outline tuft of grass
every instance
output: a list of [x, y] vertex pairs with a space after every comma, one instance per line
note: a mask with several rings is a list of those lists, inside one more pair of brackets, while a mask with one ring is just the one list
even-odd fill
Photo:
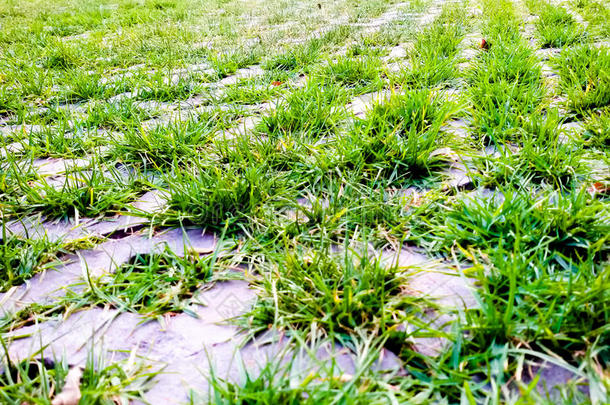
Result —
[[95, 281], [88, 293], [89, 301], [96, 301], [101, 305], [110, 304], [119, 309], [139, 313], [149, 317], [155, 317], [170, 312], [185, 312], [194, 314], [189, 308], [190, 302], [197, 290], [201, 288], [212, 279], [216, 255], [200, 257], [197, 253], [186, 252], [185, 257], [180, 257], [167, 248], [159, 253], [143, 254], [137, 254], [129, 262], [122, 265], [111, 275], [103, 277]]
[[396, 81], [405, 86], [424, 87], [435, 86], [453, 78], [456, 72], [458, 46], [463, 39], [465, 28], [465, 20], [449, 8], [445, 7], [442, 14], [429, 26], [416, 36], [413, 48], [409, 53], [409, 65], [408, 69], [399, 73]]
[[283, 80], [274, 80], [270, 82], [266, 80], [262, 80], [258, 79], [247, 79], [226, 87], [222, 90], [222, 94], [216, 102], [226, 104], [249, 105], [254, 105], [272, 100], [277, 98], [285, 92], [287, 86]]
[[531, 190], [506, 187], [494, 192], [490, 197], [474, 192], [470, 195], [460, 196], [444, 205], [433, 203], [426, 208], [430, 210], [425, 223], [435, 231], [421, 234], [424, 242], [430, 249], [450, 252], [452, 248], [460, 247], [465, 251], [474, 251], [491, 252], [499, 247], [510, 252], [517, 245], [524, 251], [547, 252], [549, 260], [560, 262], [567, 259], [590, 258], [603, 258], [610, 249], [609, 241], [610, 211], [605, 203], [590, 195], [584, 188], [567, 191], [546, 191], [541, 195], [537, 195]]
[[50, 241], [46, 236], [34, 239], [24, 239], [8, 234], [5, 223], [2, 223], [2, 238], [0, 241], [0, 251], [1, 255], [0, 264], [0, 292], [4, 292], [11, 287], [22, 283], [33, 276], [37, 272], [44, 269], [53, 267], [56, 262], [56, 255], [59, 249], [59, 243]]
[[514, 137], [520, 141], [517, 145], [505, 144], [498, 144], [497, 151], [497, 156], [475, 156], [474, 160], [477, 168], [483, 178], [482, 185], [495, 187], [510, 184], [517, 186], [531, 182], [544, 185], [549, 184], [557, 188], [569, 188], [579, 175], [584, 175], [587, 167], [583, 162], [583, 149], [581, 144], [569, 138], [565, 132], [561, 130], [561, 119], [556, 111], [542, 118], [533, 116], [523, 123], [522, 135]]
[[539, 19], [535, 23], [538, 38], [542, 47], [554, 47], [558, 48], [571, 45], [578, 42], [583, 41], [586, 37], [585, 31], [564, 8], [550, 4], [544, 1], [541, 1], [529, 8], [535, 9], [539, 15]]
[[264, 202], [281, 193], [283, 182], [280, 177], [272, 175], [264, 162], [247, 166], [219, 164], [201, 159], [194, 161], [184, 169], [179, 170], [175, 169], [167, 175], [168, 210], [161, 214], [159, 220], [163, 223], [190, 223], [208, 227], [217, 230], [230, 227], [231, 232], [235, 232], [254, 215]]
[[304, 71], [321, 57], [323, 43], [319, 40], [315, 39], [309, 41], [304, 44], [298, 45], [293, 47], [284, 53], [277, 54], [269, 57], [264, 61], [262, 65], [264, 69], [271, 72], [284, 71], [296, 73]]
[[225, 52], [219, 52], [209, 57], [210, 64], [219, 78], [223, 78], [236, 72], [238, 69], [247, 67], [255, 64], [259, 62], [261, 57], [261, 50], [256, 47], [252, 48], [239, 48]]
[[570, 110], [579, 114], [583, 114], [588, 110], [609, 105], [610, 101], [610, 50], [606, 47], [599, 47], [589, 44], [584, 44], [575, 47], [566, 49], [552, 61], [560, 76], [560, 88], [567, 97], [567, 105]]
[[[422, 312], [425, 299], [407, 294], [401, 287], [405, 280], [404, 270], [391, 265], [384, 264], [381, 258], [369, 257], [366, 252], [359, 256], [352, 251], [346, 251], [341, 254], [333, 254], [328, 246], [316, 246], [316, 249], [290, 249], [286, 252], [279, 252], [273, 262], [273, 267], [265, 271], [261, 287], [261, 297], [247, 317], [252, 328], [265, 329], [272, 324], [277, 327], [306, 330], [314, 323], [328, 334], [351, 334], [359, 330], [365, 330], [372, 334], [380, 334], [387, 330], [396, 330], [407, 318], [410, 322], [419, 323], [414, 315]], [[419, 320], [420, 326], [426, 322]]]
[[320, 77], [324, 81], [328, 83], [336, 83], [347, 88], [355, 95], [371, 92], [378, 90], [384, 86], [382, 68], [380, 59], [367, 57], [361, 58], [356, 58], [340, 57], [335, 60], [330, 62], [317, 73], [316, 77]]
[[347, 100], [347, 92], [344, 88], [322, 81], [311, 79], [304, 88], [296, 90], [279, 103], [276, 109], [262, 117], [262, 121], [257, 126], [256, 130], [274, 137], [283, 136], [299, 136], [314, 139], [319, 139], [336, 131], [347, 115], [344, 105]]
[[597, 112], [592, 112], [588, 114], [584, 122], [585, 130], [583, 136], [586, 146], [606, 150], [610, 147], [610, 108], [607, 107]]
[[551, 263], [542, 252], [533, 250], [522, 250], [518, 240], [516, 245], [510, 247], [503, 245], [490, 253], [485, 262], [477, 263], [471, 272], [481, 285], [475, 293], [479, 298], [480, 308], [472, 308], [467, 311], [465, 329], [469, 331], [471, 338], [467, 344], [472, 352], [485, 351], [490, 347], [509, 343], [526, 344], [531, 348], [549, 353], [569, 364], [579, 362], [578, 353], [599, 347], [600, 351], [597, 360], [606, 365], [610, 359], [607, 348], [610, 337], [605, 329], [610, 319], [610, 312], [605, 304], [609, 297], [607, 289], [610, 280], [604, 266], [585, 258], [572, 261], [559, 261]]
[[89, 170], [67, 172], [59, 184], [42, 177], [39, 181], [28, 183], [20, 182], [19, 186], [22, 196], [19, 200], [14, 202], [10, 208], [13, 212], [22, 213], [38, 212], [49, 218], [88, 217], [93, 217], [103, 214], [114, 213], [124, 207], [128, 202], [132, 201], [145, 186], [135, 175], [123, 172], [115, 168], [101, 165], [94, 165]]
[[128, 128], [137, 125], [141, 122], [156, 117], [157, 113], [148, 110], [144, 108], [138, 103], [131, 99], [123, 99], [116, 102], [110, 102], [90, 104], [88, 108], [86, 118], [76, 123], [75, 126], [82, 126], [86, 128], [96, 129], [100, 128], [114, 130], [119, 130]]
[[447, 121], [459, 112], [460, 106], [447, 102], [443, 95], [429, 90], [414, 90], [398, 95], [392, 95], [388, 100], [374, 105], [365, 118], [356, 120], [353, 129], [348, 137], [337, 140], [344, 164], [380, 175], [393, 181], [397, 181], [429, 174], [444, 161], [442, 156], [434, 155], [434, 151], [447, 144], [448, 138], [443, 132], [441, 128]]
[[202, 92], [203, 87], [195, 77], [190, 76], [180, 76], [176, 78], [164, 75], [162, 72], [157, 72], [147, 80], [138, 84], [134, 91], [138, 100], [152, 100], [164, 102], [169, 102], [177, 100], [185, 100], [194, 95]]
[[164, 125], [159, 125], [151, 129], [140, 127], [131, 127], [125, 131], [122, 138], [117, 138], [114, 147], [114, 153], [120, 158], [132, 164], [139, 164], [152, 169], [160, 169], [169, 167], [175, 163], [180, 163], [194, 156], [205, 148], [217, 131], [221, 130], [233, 120], [230, 114], [219, 112], [205, 112], [196, 117], [183, 121], [177, 120]]
[[[158, 374], [140, 360], [131, 363], [127, 360], [115, 361], [110, 364], [108, 360], [109, 354], [102, 350], [96, 353], [93, 349], [89, 349], [79, 386], [81, 397], [80, 402], [89, 404], [104, 405], [118, 401], [125, 402], [143, 400], [143, 395], [151, 386], [152, 379]], [[6, 357], [2, 364], [5, 371], [0, 375], [0, 400], [8, 404], [33, 403], [50, 405], [52, 397], [61, 391], [66, 383], [66, 377], [70, 369], [66, 359], [55, 360], [43, 358], [34, 358], [15, 363], [10, 358]]]
[[493, 43], [491, 49], [481, 53], [473, 63], [467, 74], [470, 96], [473, 106], [473, 123], [476, 129], [474, 134], [485, 140], [499, 141], [511, 139], [521, 126], [524, 118], [536, 111], [544, 97], [544, 88], [541, 73], [541, 67], [533, 51], [524, 43], [520, 40], [511, 43], [507, 42]]
[[610, 38], [610, 28], [607, 23], [610, 18], [610, 7], [601, 0], [571, 0], [571, 5], [576, 8], [579, 13], [588, 23], [587, 29], [593, 37], [604, 38]]

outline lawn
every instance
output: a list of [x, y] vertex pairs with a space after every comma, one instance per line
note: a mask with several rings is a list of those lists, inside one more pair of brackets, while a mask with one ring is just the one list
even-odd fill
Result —
[[609, 404], [610, 398], [610, 5], [602, 0], [336, 0], [4, 0], [0, 8], [0, 404], [298, 404]]

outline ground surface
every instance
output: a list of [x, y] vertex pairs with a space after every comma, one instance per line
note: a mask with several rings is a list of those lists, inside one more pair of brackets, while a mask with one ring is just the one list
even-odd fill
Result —
[[601, 0], [563, 2], [492, 0], [453, 1], [119, 0], [8, 1], [0, 3], [0, 263], [1, 403], [136, 403], [464, 403], [610, 403], [610, 45], [610, 6]]

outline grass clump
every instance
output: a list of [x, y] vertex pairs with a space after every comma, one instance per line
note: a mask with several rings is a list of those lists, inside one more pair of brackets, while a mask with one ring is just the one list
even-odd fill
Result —
[[607, 150], [610, 146], [610, 108], [606, 108], [596, 112], [595, 111], [588, 114], [584, 122], [585, 130], [583, 136], [586, 147], [598, 148], [602, 150]]
[[10, 207], [15, 212], [22, 213], [37, 212], [51, 219], [66, 218], [77, 216], [86, 217], [93, 217], [104, 214], [113, 213], [125, 207], [127, 203], [133, 200], [144, 187], [145, 183], [141, 183], [134, 175], [127, 174], [115, 168], [98, 165], [88, 170], [68, 172], [59, 184], [43, 178], [36, 182], [28, 183], [20, 183], [19, 187], [23, 196]]
[[238, 69], [247, 67], [255, 64], [259, 62], [261, 57], [261, 50], [256, 47], [249, 49], [239, 48], [225, 52], [220, 52], [211, 56], [209, 61], [211, 66], [216, 72], [218, 78], [223, 78], [235, 73]]
[[127, 162], [153, 169], [160, 169], [169, 167], [175, 163], [180, 163], [202, 152], [217, 131], [221, 130], [232, 121], [230, 114], [218, 112], [201, 113], [198, 117], [183, 121], [177, 120], [164, 125], [160, 125], [151, 129], [133, 127], [126, 130], [121, 138], [116, 139], [114, 149], [117, 156]]
[[335, 357], [336, 343], [326, 337], [313, 326], [309, 334], [313, 335], [312, 342], [304, 342], [299, 335], [287, 339], [286, 349], [269, 359], [254, 373], [244, 363], [240, 365], [239, 381], [224, 378], [213, 369], [209, 377], [210, 387], [206, 397], [216, 404], [243, 404], [247, 403], [264, 404], [278, 403], [295, 405], [296, 404], [339, 403], [362, 404], [407, 403], [414, 400], [432, 401], [441, 400], [442, 394], [431, 389], [433, 385], [416, 377], [402, 375], [393, 367], [379, 371], [379, 360], [384, 357], [383, 346], [385, 339], [367, 336], [363, 331], [351, 336], [356, 343], [352, 344], [345, 339], [341, 341], [354, 360], [354, 372], [348, 373], [343, 365]]
[[610, 7], [601, 0], [572, 0], [570, 3], [588, 23], [587, 29], [594, 37], [605, 38], [610, 38], [610, 26], [608, 26], [607, 21], [610, 20]]
[[[139, 360], [131, 363], [127, 360], [115, 361], [110, 364], [109, 354], [103, 351], [98, 354], [89, 348], [86, 362], [78, 385], [81, 395], [80, 403], [85, 403], [95, 405], [104, 405], [114, 403], [118, 401], [125, 402], [143, 400], [143, 395], [151, 386], [151, 381], [158, 372], [154, 372], [143, 362]], [[71, 368], [65, 359], [61, 360], [55, 360], [43, 358], [25, 360], [18, 363], [14, 362], [7, 356], [2, 365], [5, 371], [0, 375], [0, 400], [9, 404], [26, 403], [51, 404], [51, 398], [61, 392], [67, 382], [66, 378]]]
[[218, 230], [228, 226], [233, 233], [246, 223], [250, 217], [254, 216], [263, 203], [282, 191], [283, 183], [280, 177], [269, 172], [264, 163], [243, 167], [236, 164], [220, 164], [210, 161], [198, 160], [185, 168], [168, 173], [167, 179], [168, 189], [168, 210], [161, 215], [160, 220], [164, 223], [190, 223]]
[[561, 120], [556, 110], [543, 118], [532, 116], [523, 125], [523, 132], [515, 138], [520, 142], [516, 145], [506, 144], [497, 144], [495, 156], [474, 156], [478, 171], [483, 177], [482, 185], [495, 187], [510, 185], [517, 186], [531, 182], [542, 185], [547, 184], [559, 189], [568, 188], [576, 179], [577, 175], [584, 175], [586, 167], [583, 161], [584, 153], [581, 143], [568, 137], [561, 127]]
[[544, 1], [542, 1], [537, 4], [531, 6], [530, 9], [535, 9], [539, 15], [539, 19], [535, 23], [538, 37], [542, 47], [554, 47], [558, 48], [571, 45], [583, 40], [586, 35], [584, 30], [564, 8], [550, 4]]
[[478, 192], [457, 198], [443, 206], [437, 203], [433, 203], [427, 207], [430, 211], [427, 215], [426, 225], [431, 232], [421, 232], [422, 241], [429, 249], [448, 252], [458, 246], [467, 251], [491, 252], [498, 247], [511, 252], [516, 244], [524, 251], [548, 252], [549, 259], [560, 261], [568, 259], [589, 258], [596, 258], [601, 260], [610, 248], [608, 228], [610, 219], [610, 213], [607, 204], [589, 194], [585, 188], [568, 191], [543, 191], [540, 196], [531, 191], [507, 187], [498, 190], [489, 195], [478, 194]]
[[470, 344], [473, 352], [482, 351], [499, 344], [526, 344], [535, 350], [550, 352], [569, 364], [581, 363], [578, 352], [598, 351], [594, 358], [606, 367], [610, 364], [610, 351], [607, 350], [610, 336], [605, 329], [610, 319], [610, 312], [605, 304], [609, 297], [607, 288], [610, 281], [607, 272], [607, 263], [599, 265], [588, 259], [552, 263], [539, 252], [531, 250], [520, 250], [523, 246], [518, 242], [512, 247], [500, 246], [485, 261], [476, 265], [472, 272], [482, 287], [476, 292], [482, 308], [470, 309], [466, 315], [467, 323], [465, 327], [471, 334]]
[[309, 66], [318, 61], [321, 56], [323, 44], [319, 39], [314, 39], [303, 44], [292, 47], [291, 49], [284, 53], [277, 54], [269, 57], [262, 64], [264, 69], [270, 72], [282, 72], [280, 71], [296, 73], [306, 71]]
[[192, 96], [201, 92], [203, 88], [196, 78], [191, 76], [184, 77], [182, 76], [175, 78], [171, 76], [166, 76], [159, 71], [146, 81], [138, 84], [134, 91], [138, 100], [152, 100], [164, 102], [169, 102], [177, 100], [185, 100]]
[[490, 43], [492, 43], [492, 48], [494, 43], [515, 43], [521, 40], [520, 26], [521, 21], [514, 9], [514, 5], [509, 0], [501, 0], [497, 1], [487, 0], [483, 0], [483, 14], [485, 18], [482, 25], [482, 32]]
[[56, 125], [44, 125], [39, 129], [28, 134], [23, 134], [17, 141], [23, 145], [25, 150], [35, 157], [83, 157], [104, 143], [105, 139], [96, 132], [86, 127], [82, 127], [74, 126], [72, 122], [66, 119], [58, 122]]
[[336, 85], [322, 81], [310, 80], [304, 88], [296, 90], [288, 95], [285, 99], [280, 102], [276, 109], [272, 111], [267, 115], [262, 117], [262, 121], [257, 126], [258, 131], [274, 137], [285, 136], [296, 136], [316, 140], [335, 132], [347, 115], [344, 105], [347, 100], [347, 94], [346, 90]]
[[335, 83], [347, 88], [354, 94], [361, 94], [376, 91], [383, 87], [384, 83], [382, 78], [383, 74], [381, 65], [381, 61], [377, 58], [369, 58], [365, 57], [357, 58], [339, 57], [337, 60], [328, 62], [329, 64], [321, 69], [317, 76], [328, 83]]
[[221, 96], [216, 100], [220, 103], [243, 105], [254, 105], [272, 100], [278, 97], [285, 92], [287, 87], [283, 81], [271, 81], [256, 79], [247, 79], [233, 85], [227, 86], [223, 91]]
[[197, 253], [188, 253], [183, 257], [178, 256], [167, 248], [161, 252], [148, 254], [138, 254], [129, 261], [116, 269], [113, 275], [103, 277], [95, 282], [88, 295], [103, 305], [108, 303], [121, 310], [125, 310], [142, 314], [148, 317], [155, 317], [170, 312], [184, 312], [193, 313], [188, 308], [190, 303], [189, 299], [193, 298], [196, 291], [212, 280], [213, 269], [216, 255], [200, 257]]
[[4, 292], [12, 286], [17, 285], [30, 278], [37, 272], [43, 269], [52, 267], [56, 260], [56, 254], [59, 249], [59, 244], [51, 241], [46, 237], [35, 239], [24, 239], [8, 234], [4, 223], [2, 238], [0, 242], [0, 251], [2, 259], [0, 259], [0, 292]]
[[494, 43], [489, 51], [483, 52], [473, 63], [467, 74], [467, 80], [470, 86], [469, 90], [474, 110], [473, 117], [477, 136], [485, 140], [499, 141], [511, 139], [521, 126], [524, 118], [536, 111], [544, 97], [544, 90], [541, 73], [541, 68], [534, 53], [525, 43], [520, 41], [512, 43]]
[[396, 79], [402, 86], [426, 87], [435, 86], [453, 78], [456, 72], [458, 46], [462, 40], [465, 30], [465, 20], [446, 7], [441, 15], [428, 27], [416, 36], [414, 45], [408, 56], [410, 67], [405, 71], [400, 72]]
[[66, 73], [64, 78], [66, 86], [58, 95], [56, 98], [58, 102], [77, 102], [91, 100], [102, 100], [113, 94], [113, 86], [103, 81], [103, 76], [99, 73], [92, 73], [86, 72], [79, 68], [73, 68]]
[[89, 106], [86, 118], [76, 123], [76, 126], [82, 126], [86, 128], [95, 129], [100, 128], [114, 130], [120, 130], [135, 126], [141, 122], [155, 117], [157, 113], [148, 110], [144, 108], [138, 103], [131, 99], [125, 99], [115, 102], [96, 103]]
[[337, 143], [346, 165], [375, 173], [382, 173], [383, 177], [396, 181], [428, 175], [443, 162], [442, 157], [434, 155], [434, 151], [447, 144], [448, 138], [440, 128], [459, 111], [460, 107], [446, 101], [442, 94], [434, 93], [429, 90], [414, 90], [400, 95], [392, 95], [387, 101], [375, 104], [365, 118], [356, 120], [353, 129], [348, 137], [339, 139]]
[[346, 334], [355, 333], [356, 329], [366, 330], [373, 334], [394, 329], [407, 320], [415, 322], [413, 314], [420, 311], [424, 299], [407, 295], [401, 287], [405, 279], [401, 270], [395, 266], [386, 266], [380, 258], [370, 257], [366, 254], [359, 256], [350, 251], [339, 255], [331, 253], [329, 247], [319, 246], [313, 250], [292, 250], [286, 253], [279, 253], [274, 261], [275, 265], [267, 271], [261, 287], [262, 293], [260, 300], [248, 316], [249, 321], [254, 328], [266, 329], [271, 324], [281, 327], [306, 330], [314, 323], [328, 333]]
[[570, 110], [578, 114], [583, 114], [588, 110], [609, 105], [610, 101], [610, 50], [606, 47], [599, 47], [589, 44], [584, 44], [571, 48], [566, 49], [552, 61], [560, 76], [560, 88], [567, 97], [567, 105]]

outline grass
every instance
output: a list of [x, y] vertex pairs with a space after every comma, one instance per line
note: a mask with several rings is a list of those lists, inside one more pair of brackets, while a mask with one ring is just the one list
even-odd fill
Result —
[[323, 68], [317, 76], [330, 83], [335, 83], [347, 88], [355, 95], [373, 92], [383, 87], [381, 61], [377, 58], [340, 58], [334, 61], [330, 61], [328, 65]]
[[189, 223], [207, 226], [213, 229], [221, 229], [229, 225], [232, 230], [239, 229], [239, 225], [247, 222], [249, 217], [255, 214], [262, 204], [280, 192], [282, 188], [281, 178], [270, 176], [265, 164], [247, 167], [239, 167], [227, 165], [221, 166], [202, 160], [195, 160], [187, 170], [175, 171], [169, 175], [172, 180], [168, 189], [168, 209], [163, 215], [163, 221], [173, 223]]
[[138, 180], [136, 176], [122, 172], [115, 168], [98, 165], [88, 170], [82, 171], [68, 172], [58, 185], [42, 177], [38, 183], [21, 183], [19, 186], [22, 197], [11, 203], [11, 209], [15, 212], [34, 212], [39, 213], [49, 218], [94, 217], [109, 211], [116, 211], [124, 208], [127, 203], [134, 200], [138, 192], [145, 188], [145, 182]]
[[581, 145], [575, 140], [571, 138], [561, 129], [559, 115], [556, 111], [544, 118], [532, 117], [530, 122], [524, 123], [523, 134], [516, 137], [520, 141], [518, 145], [502, 144], [497, 148], [497, 156], [475, 156], [476, 166], [482, 178], [481, 183], [487, 186], [504, 186], [510, 184], [517, 185], [521, 182], [531, 182], [539, 184], [549, 184], [558, 189], [567, 188], [579, 177], [585, 177], [588, 171], [584, 159], [584, 152]]
[[427, 90], [414, 90], [405, 93], [392, 95], [387, 101], [376, 104], [364, 119], [355, 120], [354, 128], [348, 138], [340, 142], [339, 146], [345, 164], [359, 169], [374, 172], [399, 183], [410, 177], [419, 177], [428, 175], [443, 163], [442, 156], [434, 155], [434, 151], [448, 144], [448, 138], [441, 128], [451, 118], [456, 115], [460, 107], [446, 102], [442, 94], [435, 94]]
[[[222, 235], [215, 251], [208, 254], [164, 245], [113, 266], [100, 278], [82, 277], [65, 296], [25, 305], [0, 317], [1, 340], [20, 335], [33, 323], [61, 322], [76, 311], [97, 307], [138, 314], [143, 320], [169, 318], [179, 312], [194, 315], [199, 293], [221, 280], [244, 278], [259, 295], [248, 311], [234, 319], [249, 339], [281, 338], [281, 357], [264, 359], [259, 368], [245, 362], [240, 375], [229, 378], [211, 363], [207, 377], [211, 389], [190, 403], [484, 403], [505, 404], [608, 403], [610, 359], [608, 325], [610, 231], [608, 133], [610, 91], [606, 20], [608, 6], [599, 0], [576, 0], [561, 5], [540, 0], [476, 0], [453, 3], [339, 0], [335, 2], [199, 0], [118, 0], [111, 4], [98, 0], [41, 2], [29, 1], [0, 3], [0, 208], [3, 233], [0, 245], [0, 290], [6, 291], [33, 276], [70, 256], [109, 240], [97, 237], [51, 242], [50, 237], [8, 235], [8, 222], [43, 217], [47, 225], [103, 223], [119, 215], [141, 215], [150, 222], [136, 232], [153, 238], [173, 227]], [[154, 374], [144, 353], [120, 353], [109, 363], [92, 350], [81, 382], [82, 402], [102, 404], [140, 400]], [[63, 386], [70, 358], [51, 362], [36, 355], [5, 360], [0, 380], [0, 403], [50, 403]], [[551, 392], [538, 367], [546, 361], [573, 375]], [[165, 205], [132, 204], [149, 189], [164, 197]], [[469, 294], [433, 298], [456, 283]], [[549, 46], [561, 50], [546, 63], [537, 51]], [[63, 166], [65, 173], [42, 173], [43, 164]], [[417, 265], [401, 265], [389, 258], [399, 254], [404, 261], [428, 260]], [[84, 167], [68, 168], [72, 158], [82, 158]], [[109, 235], [120, 246], [128, 232]], [[558, 76], [543, 77], [545, 62]], [[435, 291], [441, 279], [453, 277], [452, 282]], [[527, 12], [539, 18], [526, 24]], [[464, 175], [466, 185], [453, 186]]]
[[188, 299], [193, 298], [194, 293], [212, 280], [214, 263], [217, 255], [200, 257], [196, 253], [188, 254], [184, 257], [180, 257], [167, 248], [159, 253], [137, 255], [117, 269], [113, 275], [107, 276], [95, 281], [83, 299], [102, 305], [109, 304], [119, 309], [138, 313], [152, 317], [162, 315], [169, 312], [174, 313], [185, 311], [190, 313]]
[[59, 249], [59, 244], [51, 241], [46, 237], [39, 239], [23, 239], [9, 234], [3, 222], [3, 231], [0, 249], [2, 252], [2, 260], [0, 263], [0, 271], [2, 283], [0, 286], [0, 291], [5, 291], [11, 287], [22, 283], [31, 277], [37, 272], [43, 269], [52, 268], [57, 261], [56, 256]]
[[465, 18], [457, 13], [453, 8], [445, 7], [441, 14], [429, 27], [425, 27], [416, 37], [408, 58], [408, 67], [399, 72], [395, 80], [403, 86], [416, 87], [425, 87], [435, 86], [455, 78], [456, 71], [458, 47], [463, 38], [467, 24]]
[[530, 1], [528, 7], [539, 15], [538, 19], [535, 24], [538, 36], [542, 47], [551, 47], [558, 48], [571, 45], [586, 39], [586, 31], [575, 21], [573, 16], [567, 12], [564, 8], [541, 1], [540, 2]]
[[[99, 349], [95, 351], [90, 348], [79, 386], [81, 397], [80, 401], [92, 404], [108, 404], [118, 401], [142, 400], [142, 393], [150, 386], [152, 378], [159, 373], [151, 371], [149, 367], [139, 360], [132, 359], [125, 361], [111, 363], [106, 360], [107, 353]], [[66, 359], [46, 359], [41, 356], [17, 363], [6, 357], [3, 362], [4, 369], [9, 371], [0, 375], [0, 397], [6, 404], [15, 404], [27, 402], [46, 404], [51, 404], [50, 397], [61, 390], [64, 386], [70, 369]]]
[[597, 0], [575, 0], [570, 3], [589, 24], [588, 29], [594, 36], [601, 38], [608, 38], [610, 35], [610, 30], [605, 22], [610, 16], [610, 9], [604, 3]]
[[263, 117], [257, 127], [258, 131], [273, 137], [290, 136], [298, 136], [312, 138], [317, 138], [334, 133], [347, 115], [343, 105], [347, 100], [347, 90], [337, 85], [327, 84], [325, 87], [325, 80], [311, 80], [304, 88], [294, 91], [281, 101], [278, 106], [267, 115]]
[[[265, 272], [266, 276], [262, 284], [263, 293], [256, 307], [248, 316], [250, 326], [259, 329], [264, 329], [271, 325], [282, 328], [308, 329], [310, 325], [315, 324], [325, 332], [331, 334], [352, 334], [359, 330], [366, 330], [373, 335], [381, 331], [397, 329], [404, 318], [422, 311], [424, 302], [421, 298], [408, 295], [401, 288], [405, 276], [403, 271], [395, 267], [388, 267], [378, 258], [369, 258], [365, 252], [359, 256], [348, 251], [341, 255], [335, 255], [330, 252], [330, 246], [320, 246], [310, 251], [289, 251], [274, 260], [275, 266]], [[301, 297], [298, 301], [294, 300], [295, 296]]]
[[165, 125], [159, 125], [150, 129], [140, 126], [132, 125], [123, 132], [123, 137], [115, 139], [114, 153], [120, 158], [129, 163], [151, 169], [161, 169], [184, 161], [193, 157], [220, 131], [230, 124], [234, 119], [231, 112], [212, 111], [203, 113], [184, 121], [176, 120]]
[[476, 129], [475, 135], [486, 142], [509, 140], [522, 124], [523, 118], [535, 112], [542, 102], [544, 95], [544, 90], [541, 74], [541, 68], [533, 52], [526, 44], [519, 39], [514, 42], [493, 42], [489, 51], [481, 52], [480, 56], [475, 60], [467, 74], [467, 80], [470, 86], [469, 91], [473, 109], [473, 123]]
[[587, 146], [601, 149], [606, 148], [610, 145], [610, 116], [608, 108], [598, 111], [590, 113], [585, 122], [585, 130], [584, 137]]
[[567, 97], [567, 107], [572, 111], [578, 114], [582, 114], [589, 110], [610, 104], [610, 78], [608, 74], [608, 68], [610, 64], [610, 50], [606, 47], [596, 47], [592, 45], [584, 44], [567, 50], [557, 57], [553, 62], [560, 75], [560, 87]]
[[490, 197], [475, 192], [471, 195], [462, 196], [448, 203], [442, 210], [439, 202], [431, 202], [429, 206], [415, 210], [430, 210], [427, 215], [426, 226], [434, 227], [435, 233], [423, 233], [424, 243], [431, 249], [450, 252], [452, 248], [460, 247], [467, 251], [471, 250], [476, 251], [481, 250], [488, 253], [499, 247], [509, 250], [517, 246], [525, 252], [530, 251], [549, 252], [549, 259], [561, 261], [567, 258], [593, 258], [597, 256], [602, 262], [609, 246], [605, 232], [608, 225], [608, 213], [606, 204], [591, 195], [583, 188], [564, 193], [547, 189], [542, 195], [538, 196], [529, 190], [509, 186], [495, 191]]

